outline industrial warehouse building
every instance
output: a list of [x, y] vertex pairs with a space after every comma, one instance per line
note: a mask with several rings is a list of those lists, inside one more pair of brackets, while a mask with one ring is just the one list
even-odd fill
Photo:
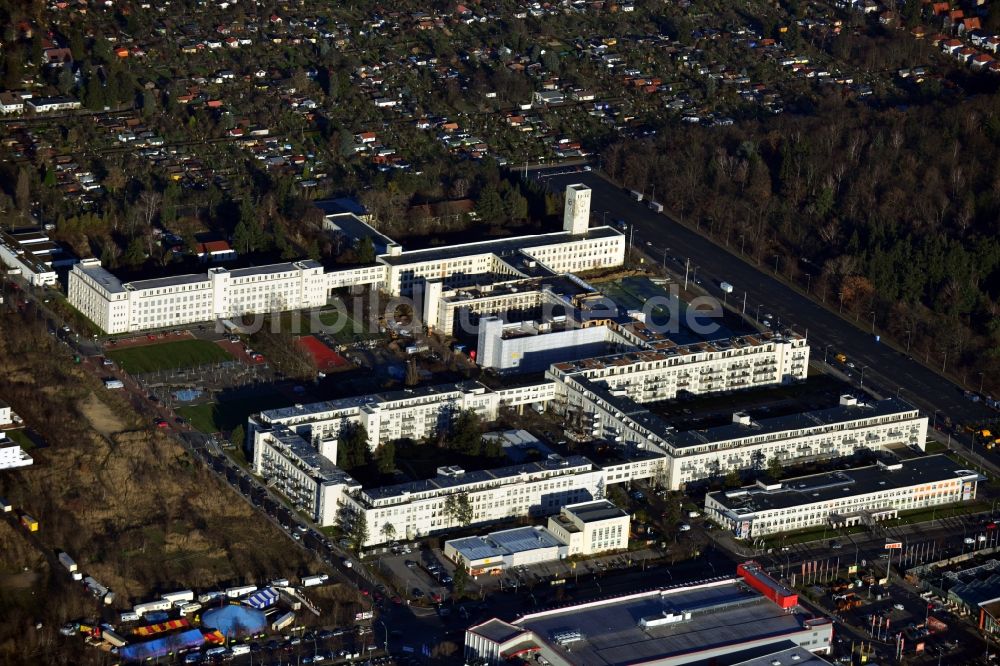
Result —
[[577, 666], [642, 664], [646, 666], [679, 666], [687, 664], [828, 664], [819, 655], [830, 654], [833, 626], [829, 618], [816, 618], [799, 607], [784, 607], [754, 589], [745, 572], [742, 578], [727, 578], [604, 599], [525, 615], [510, 623], [495, 618], [469, 628], [465, 634], [465, 662], [498, 666], [516, 658], [564, 666]]
[[630, 524], [629, 515], [609, 501], [604, 499], [563, 506], [558, 515], [550, 517], [547, 529], [539, 526], [518, 528], [491, 533], [482, 537], [469, 537], [445, 541], [444, 555], [466, 569], [473, 575], [493, 573], [520, 566], [558, 560], [574, 555], [594, 555], [607, 552], [627, 549]]
[[739, 489], [707, 493], [705, 500], [705, 515], [740, 538], [751, 538], [818, 526], [845, 527], [857, 524], [869, 524], [897, 517], [900, 511], [919, 509], [975, 499], [978, 483], [986, 479], [976, 472], [962, 467], [945, 455], [933, 455], [891, 464], [879, 463], [873, 466], [793, 478], [771, 483], [762, 482]]
[[[551, 276], [572, 271], [621, 266], [625, 256], [625, 235], [609, 227], [589, 228], [590, 189], [576, 184], [567, 188], [564, 230], [559, 232], [404, 252], [396, 242], [385, 242], [386, 253], [377, 257], [374, 265], [325, 272], [321, 264], [311, 260], [239, 269], [212, 268], [207, 273], [166, 277], [123, 283], [95, 259], [87, 259], [74, 267], [68, 277], [68, 300], [103, 331], [112, 334], [170, 327], [246, 315], [324, 307], [333, 289], [366, 286], [387, 291], [394, 296], [419, 296], [429, 290], [449, 289], [505, 279]], [[337, 221], [329, 226], [339, 228], [368, 227], [359, 219], [353, 219], [353, 226], [337, 215]]]

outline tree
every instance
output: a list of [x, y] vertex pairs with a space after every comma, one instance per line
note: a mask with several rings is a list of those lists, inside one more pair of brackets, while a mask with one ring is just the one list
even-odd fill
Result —
[[395, 526], [390, 521], [386, 521], [381, 528], [381, 532], [386, 541], [391, 541], [395, 538], [396, 532]]
[[376, 459], [378, 471], [383, 474], [391, 474], [395, 469], [395, 445], [393, 441], [388, 441], [377, 449], [376, 454]]
[[459, 563], [454, 572], [452, 583], [453, 589], [453, 597], [457, 599], [463, 598], [466, 593], [466, 588], [470, 580], [468, 571], [463, 564]]
[[375, 262], [375, 251], [373, 242], [369, 236], [366, 236], [358, 242], [356, 253], [357, 253], [357, 262], [361, 264], [371, 264]]
[[343, 469], [349, 471], [367, 464], [370, 452], [368, 442], [368, 433], [363, 425], [347, 423], [341, 431], [338, 444], [337, 457], [337, 465]]
[[505, 213], [504, 208], [504, 203], [496, 187], [489, 185], [484, 188], [476, 205], [476, 211], [480, 219], [487, 223], [496, 223], [502, 221]]
[[366, 514], [362, 511], [357, 511], [351, 515], [349, 528], [348, 537], [355, 552], [359, 553], [366, 543], [369, 537]]
[[235, 446], [241, 448], [244, 446], [246, 438], [245, 430], [242, 424], [238, 424], [231, 433], [230, 438], [231, 443]]
[[447, 517], [452, 521], [463, 527], [469, 526], [474, 518], [474, 513], [471, 501], [467, 492], [461, 492], [449, 495], [446, 499], [444, 510]]
[[512, 187], [503, 195], [503, 205], [506, 216], [510, 219], [515, 220], [525, 220], [528, 216], [528, 201], [520, 192], [517, 188]]
[[131, 267], [137, 267], [143, 264], [147, 260], [141, 237], [135, 237], [130, 241], [123, 258], [125, 264]]
[[777, 456], [773, 456], [768, 462], [768, 474], [774, 481], [779, 479], [784, 475], [784, 470], [781, 461]]
[[449, 442], [449, 448], [467, 455], [475, 456], [481, 454], [483, 427], [479, 416], [474, 410], [464, 410], [455, 419], [451, 426], [448, 438]]
[[725, 486], [729, 488], [735, 488], [739, 487], [742, 483], [741, 477], [737, 469], [731, 469], [727, 474], [725, 478]]

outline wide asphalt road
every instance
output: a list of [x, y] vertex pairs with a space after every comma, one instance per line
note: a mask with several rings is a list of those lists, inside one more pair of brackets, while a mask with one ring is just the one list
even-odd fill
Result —
[[774, 277], [774, 259], [760, 268], [739, 258], [739, 247], [731, 252], [683, 225], [633, 200], [627, 192], [591, 172], [555, 168], [532, 172], [530, 176], [544, 183], [553, 191], [562, 193], [568, 184], [583, 183], [592, 189], [592, 225], [611, 224], [618, 220], [626, 221], [625, 233], [632, 236], [633, 247], [643, 252], [649, 261], [666, 264], [668, 270], [683, 277], [687, 261], [693, 283], [696, 268], [700, 287], [713, 296], [724, 297], [718, 283], [725, 280], [735, 287], [728, 297], [728, 304], [742, 310], [745, 293], [746, 313], [751, 317], [773, 314], [775, 321], [800, 333], [808, 332], [813, 359], [823, 360], [825, 355], [832, 361], [835, 353], [844, 353], [855, 366], [854, 375], [868, 385], [873, 382], [890, 394], [896, 393], [937, 418], [939, 424], [947, 414], [955, 423], [972, 423], [999, 415], [983, 404], [967, 400], [958, 386], [885, 344], [876, 342], [873, 335], [856, 327]]

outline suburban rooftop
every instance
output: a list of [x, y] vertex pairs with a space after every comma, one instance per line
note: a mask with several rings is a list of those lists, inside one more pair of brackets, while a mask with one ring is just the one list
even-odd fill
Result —
[[931, 455], [903, 461], [892, 465], [878, 464], [854, 469], [823, 473], [787, 479], [770, 485], [757, 484], [734, 490], [713, 492], [708, 495], [725, 508], [742, 515], [765, 511], [795, 507], [853, 496], [955, 479], [978, 477], [977, 473], [962, 466], [944, 455]]

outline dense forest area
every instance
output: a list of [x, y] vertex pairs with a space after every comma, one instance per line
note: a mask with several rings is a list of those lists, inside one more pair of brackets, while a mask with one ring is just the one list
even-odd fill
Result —
[[930, 105], [902, 110], [880, 110], [841, 104], [810, 117], [785, 116], [735, 129], [684, 127], [649, 140], [618, 142], [603, 151], [604, 169], [628, 188], [655, 192], [677, 214], [755, 262], [777, 270], [816, 297], [858, 320], [875, 318], [877, 330], [892, 336], [916, 357], [953, 375], [969, 388], [997, 392], [1000, 355], [1000, 164], [996, 159], [1000, 137], [1000, 114], [993, 99], [982, 97], [957, 106]]

